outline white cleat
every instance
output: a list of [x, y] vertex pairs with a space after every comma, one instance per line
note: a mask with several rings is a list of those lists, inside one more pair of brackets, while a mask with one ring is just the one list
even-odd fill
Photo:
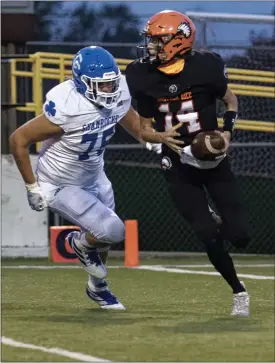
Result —
[[[245, 316], [245, 317], [249, 316], [250, 312], [250, 298], [247, 292], [246, 291], [235, 294], [234, 293], [232, 311], [231, 316]], [[241, 283], [245, 289], [245, 285], [242, 281]]]
[[101, 306], [102, 309], [109, 310], [118, 310], [122, 311], [127, 309], [124, 306], [124, 305], [119, 302], [116, 304], [108, 304], [104, 306]]
[[109, 310], [126, 310], [126, 309], [119, 301], [110, 291], [107, 286], [107, 282], [106, 284], [106, 288], [105, 288], [100, 291], [94, 291], [91, 285], [89, 280], [86, 289], [86, 293], [88, 297], [99, 305], [102, 309]]

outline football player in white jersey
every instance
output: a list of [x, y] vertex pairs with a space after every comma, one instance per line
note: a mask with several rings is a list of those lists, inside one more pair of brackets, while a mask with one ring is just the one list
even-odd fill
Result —
[[[47, 93], [42, 114], [17, 129], [10, 138], [11, 149], [26, 186], [28, 200], [32, 209], [40, 211], [47, 207], [81, 228], [81, 232], [71, 232], [67, 239], [89, 276], [86, 292], [89, 297], [104, 309], [124, 309], [124, 307], [110, 291], [105, 279], [107, 274], [105, 265], [110, 245], [124, 240], [124, 224], [114, 211], [114, 198], [112, 186], [104, 171], [104, 149], [115, 131], [115, 125], [119, 123], [140, 142], [145, 144], [140, 135], [140, 124], [138, 116], [131, 105], [131, 99], [125, 79], [121, 74], [114, 58], [109, 52], [100, 47], [91, 46], [82, 49], [75, 55], [72, 65], [73, 78], [56, 86]], [[31, 167], [28, 148], [30, 144], [43, 140], [35, 173]]]

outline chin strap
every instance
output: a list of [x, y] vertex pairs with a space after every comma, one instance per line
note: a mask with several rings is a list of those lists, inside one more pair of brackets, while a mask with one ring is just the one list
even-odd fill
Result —
[[174, 75], [180, 73], [184, 68], [185, 62], [186, 61], [182, 58], [174, 60], [173, 60], [165, 64], [162, 64], [158, 66], [158, 70], [165, 74], [170, 75]]

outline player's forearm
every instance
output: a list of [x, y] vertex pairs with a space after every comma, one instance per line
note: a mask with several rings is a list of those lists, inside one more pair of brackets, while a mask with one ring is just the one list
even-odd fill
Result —
[[237, 98], [232, 92], [229, 87], [223, 99], [223, 101], [226, 107], [226, 111], [223, 118], [224, 124], [223, 126], [224, 134], [230, 141], [231, 135], [233, 131], [235, 122], [237, 118], [238, 106], [238, 102]]
[[163, 134], [158, 132], [154, 129], [153, 124], [153, 118], [151, 117], [146, 117], [140, 116], [141, 134], [142, 138], [145, 142], [154, 143], [152, 144], [162, 143], [161, 134]]
[[121, 119], [120, 124], [126, 131], [138, 141], [142, 144], [145, 144], [145, 142], [142, 138], [141, 133], [140, 119], [139, 116], [132, 106], [131, 106], [127, 114]]
[[32, 168], [29, 153], [28, 145], [22, 145], [16, 136], [12, 135], [10, 138], [10, 147], [16, 163], [19, 170], [25, 183], [28, 184], [32, 184], [36, 182], [36, 181]]
[[238, 101], [236, 96], [230, 91], [226, 93], [226, 96], [223, 100], [225, 104], [227, 111], [239, 112], [238, 111]]
[[122, 122], [120, 123], [126, 131], [138, 141], [142, 144], [145, 144], [145, 142], [142, 137], [141, 135], [140, 126], [135, 124], [127, 123], [124, 122], [123, 124]]
[[153, 128], [149, 127], [147, 127], [143, 129], [142, 128], [141, 133], [142, 138], [145, 142], [156, 143], [162, 143], [162, 136], [160, 132], [156, 132]]

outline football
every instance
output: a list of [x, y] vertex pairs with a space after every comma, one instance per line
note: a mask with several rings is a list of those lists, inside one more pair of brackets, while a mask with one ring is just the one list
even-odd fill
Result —
[[224, 154], [226, 144], [224, 139], [219, 131], [208, 131], [204, 132], [197, 134], [193, 141], [191, 145], [191, 151], [195, 158], [205, 161], [213, 161], [218, 157]]

